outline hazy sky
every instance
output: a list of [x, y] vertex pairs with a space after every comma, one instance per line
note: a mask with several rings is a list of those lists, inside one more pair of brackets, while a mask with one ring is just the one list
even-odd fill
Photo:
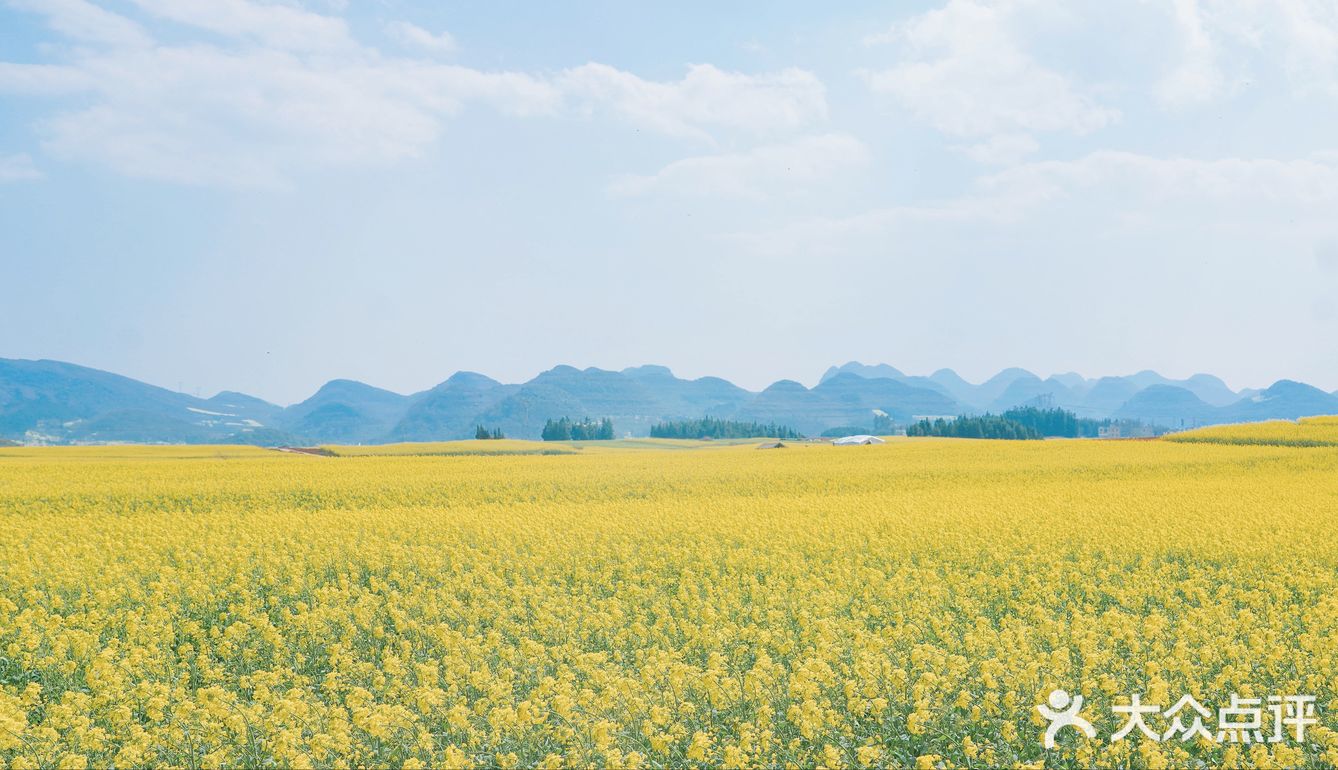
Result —
[[812, 384], [828, 365], [856, 359], [923, 374], [947, 365], [976, 381], [1005, 366], [1100, 375], [1154, 368], [1171, 377], [1210, 370], [1240, 388], [1288, 377], [1338, 389], [1338, 5], [1329, 0], [1080, 2], [815, 3], [484, 2], [185, 0], [0, 0], [0, 357], [65, 359], [196, 392], [239, 389], [287, 404], [333, 377], [350, 377], [404, 392], [426, 388], [463, 368], [518, 382], [558, 363], [611, 368], [662, 362], [683, 376], [722, 375], [754, 389], [784, 376]]

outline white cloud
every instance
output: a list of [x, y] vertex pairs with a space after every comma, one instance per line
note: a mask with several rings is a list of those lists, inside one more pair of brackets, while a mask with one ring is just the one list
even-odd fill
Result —
[[986, 195], [1018, 201], [1031, 202], [1076, 198], [1085, 202], [1117, 201], [1126, 209], [1156, 209], [1171, 203], [1192, 205], [1207, 209], [1237, 205], [1245, 216], [1275, 217], [1279, 212], [1289, 211], [1300, 218], [1322, 213], [1338, 203], [1338, 160], [1326, 152], [1295, 159], [1225, 159], [1161, 158], [1127, 152], [1099, 151], [1072, 161], [1045, 161], [1021, 165], [982, 179], [977, 185]]
[[1160, 158], [1128, 152], [1098, 151], [1070, 161], [1040, 161], [1022, 164], [979, 179], [969, 194], [920, 204], [885, 207], [846, 217], [819, 217], [791, 224], [779, 230], [734, 233], [728, 239], [759, 253], [782, 254], [845, 250], [900, 237], [907, 229], [950, 224], [955, 230], [979, 226], [999, 234], [1028, 223], [1066, 231], [1103, 226], [1127, 234], [1155, 226], [1179, 232], [1242, 231], [1254, 238], [1292, 236], [1314, 240], [1338, 238], [1338, 226], [1330, 214], [1338, 205], [1338, 153], [1316, 153], [1296, 159], [1224, 159]]
[[89, 44], [55, 50], [59, 63], [35, 65], [0, 62], [0, 93], [75, 96], [84, 103], [65, 102], [37, 125], [45, 150], [62, 159], [100, 164], [127, 175], [198, 184], [281, 185], [294, 173], [316, 167], [381, 164], [424, 155], [439, 141], [445, 120], [472, 103], [510, 115], [610, 114], [646, 130], [710, 141], [718, 129], [762, 134], [789, 131], [826, 115], [823, 86], [812, 74], [795, 69], [760, 76], [723, 71], [709, 65], [694, 65], [680, 81], [656, 82], [594, 62], [553, 74], [484, 71], [423, 58], [390, 56], [354, 41], [344, 20], [289, 6], [238, 0], [132, 0], [141, 12], [195, 32], [183, 42], [166, 43], [137, 37], [141, 29], [129, 20], [78, 0], [59, 0], [41, 7], [54, 28]]
[[1161, 103], [1172, 108], [1209, 103], [1236, 92], [1241, 83], [1272, 79], [1277, 71], [1289, 93], [1300, 96], [1338, 96], [1338, 5], [1326, 0], [1279, 0], [1270, 4], [1246, 0], [1173, 0], [1170, 5], [1171, 19], [1178, 34], [1175, 64], [1154, 86], [1154, 93]]
[[1285, 33], [1286, 66], [1293, 81], [1304, 90], [1314, 89], [1331, 96], [1338, 96], [1338, 6], [1328, 0], [1281, 0], [1278, 10], [1284, 22], [1279, 26]]
[[801, 138], [787, 143], [766, 145], [746, 152], [713, 155], [689, 158], [673, 162], [651, 176], [628, 176], [615, 181], [611, 188], [615, 194], [631, 196], [662, 192], [691, 195], [761, 198], [783, 190], [810, 188], [817, 183], [830, 180], [839, 173], [867, 164], [871, 156], [865, 145], [855, 138], [844, 133]]
[[955, 147], [979, 163], [994, 165], [1009, 165], [1019, 162], [1039, 149], [1039, 143], [1029, 134], [999, 134], [979, 143]]
[[456, 51], [456, 42], [454, 38], [449, 32], [445, 31], [435, 34], [413, 24], [401, 21], [396, 21], [386, 24], [386, 31], [396, 40], [405, 45], [427, 51], [438, 53], [450, 53]]
[[971, 0], [951, 0], [944, 6], [917, 16], [865, 41], [873, 45], [895, 42], [907, 52], [902, 61], [889, 69], [862, 73], [872, 91], [892, 95], [915, 116], [945, 133], [965, 137], [984, 137], [1000, 133], [1049, 132], [1090, 133], [1118, 119], [1119, 111], [1099, 104], [1062, 74], [1044, 67], [1029, 55], [1010, 27], [1019, 2], [982, 3]]
[[44, 176], [37, 167], [30, 156], [26, 154], [0, 155], [0, 183], [40, 179]]
[[79, 68], [62, 65], [24, 64], [0, 62], [0, 94], [9, 94], [51, 96], [87, 91], [95, 84], [96, 78], [90, 76]]
[[142, 10], [156, 17], [227, 37], [250, 40], [279, 49], [294, 51], [324, 51], [356, 48], [344, 19], [324, 15], [281, 4], [269, 4], [247, 0], [131, 0]]
[[1173, 0], [1174, 16], [1182, 38], [1181, 62], [1157, 84], [1155, 91], [1159, 99], [1164, 103], [1172, 106], [1209, 101], [1221, 93], [1224, 77], [1218, 65], [1216, 47], [1206, 31], [1198, 0]]
[[139, 25], [119, 15], [107, 11], [84, 0], [5, 0], [10, 7], [45, 16], [51, 28], [68, 37], [83, 42], [122, 46], [142, 46], [150, 44], [150, 38]]
[[814, 75], [804, 70], [788, 69], [773, 74], [757, 75], [723, 71], [709, 64], [692, 65], [682, 80], [670, 82], [647, 81], [635, 75], [603, 64], [591, 63], [563, 72], [558, 80], [560, 87], [586, 112], [609, 110], [636, 126], [672, 135], [709, 138], [708, 127], [719, 127], [741, 130], [756, 134], [782, 133], [826, 117], [825, 88]]
[[443, 119], [470, 102], [485, 103], [510, 114], [541, 114], [556, 109], [560, 96], [551, 86], [520, 73], [485, 73], [465, 68], [359, 57], [333, 62], [272, 50], [228, 51], [208, 46], [160, 47], [130, 54], [118, 53], [81, 59], [75, 66], [92, 83], [91, 106], [59, 113], [43, 122], [44, 148], [60, 158], [103, 164], [121, 173], [186, 183], [271, 186], [281, 184], [290, 172], [312, 167], [386, 163], [423, 155], [440, 137]]

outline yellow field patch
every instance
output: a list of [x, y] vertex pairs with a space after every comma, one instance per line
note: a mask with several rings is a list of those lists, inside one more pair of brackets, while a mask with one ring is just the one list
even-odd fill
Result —
[[[1153, 442], [985, 442], [930, 439], [861, 447], [801, 446], [795, 451], [754, 451], [750, 444], [705, 451], [587, 451], [561, 455], [313, 457], [247, 449], [211, 458], [210, 449], [0, 450], [0, 767], [104, 765], [677, 766], [757, 765], [1054, 766], [1334, 765], [1338, 758], [1331, 704], [1338, 677], [1338, 449]], [[1107, 740], [1120, 724], [1110, 707], [1135, 692], [1165, 707], [1184, 694], [1221, 706], [1229, 695], [1314, 694], [1322, 720], [1302, 744]], [[1038, 704], [1058, 687], [1085, 696], [1100, 740], [1061, 735], [1058, 749], [1044, 751]]]
[[1191, 443], [1212, 443], [1246, 445], [1267, 445], [1309, 447], [1338, 446], [1338, 416], [1305, 417], [1296, 421], [1280, 420], [1254, 423], [1213, 426], [1167, 436], [1168, 440]]

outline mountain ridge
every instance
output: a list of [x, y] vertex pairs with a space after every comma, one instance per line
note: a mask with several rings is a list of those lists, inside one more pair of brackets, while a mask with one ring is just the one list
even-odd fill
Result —
[[351, 379], [330, 379], [308, 398], [285, 407], [236, 391], [222, 391], [206, 399], [173, 391], [110, 372], [53, 360], [0, 359], [0, 439], [34, 443], [373, 443], [470, 438], [479, 424], [517, 438], [537, 438], [548, 418], [610, 417], [621, 435], [647, 435], [652, 424], [666, 420], [711, 417], [783, 424], [812, 435], [837, 426], [873, 426], [875, 415], [902, 425], [919, 417], [1000, 412], [1016, 406], [1064, 407], [1084, 417], [1142, 420], [1171, 430], [1208, 424], [1338, 413], [1338, 395], [1292, 380], [1279, 380], [1266, 389], [1233, 391], [1214, 375], [1200, 374], [1178, 381], [1148, 370], [1125, 376], [1089, 378], [1070, 372], [1042, 378], [1022, 368], [1008, 368], [975, 385], [948, 368], [926, 376], [912, 375], [887, 364], [868, 366], [854, 361], [828, 369], [813, 388], [784, 378], [755, 393], [716, 376], [682, 380], [667, 367], [650, 364], [615, 370], [557, 365], [522, 383], [506, 384], [478, 372], [458, 371], [428, 390], [405, 395]]

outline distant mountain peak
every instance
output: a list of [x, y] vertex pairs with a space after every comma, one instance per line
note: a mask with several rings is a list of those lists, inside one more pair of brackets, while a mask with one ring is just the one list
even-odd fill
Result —
[[674, 377], [673, 372], [667, 367], [660, 365], [647, 364], [643, 365], [628, 367], [622, 370], [621, 373], [629, 376], [638, 377]]
[[668, 367], [651, 364], [617, 371], [559, 365], [522, 384], [504, 385], [478, 372], [460, 371], [430, 390], [405, 396], [351, 379], [331, 379], [305, 401], [283, 408], [237, 391], [223, 391], [206, 400], [140, 382], [127, 377], [63, 362], [0, 359], [0, 436], [34, 442], [80, 442], [373, 443], [390, 440], [436, 441], [469, 437], [479, 424], [519, 438], [536, 438], [547, 418], [610, 417], [620, 434], [645, 435], [656, 421], [709, 417], [779, 423], [813, 435], [835, 426], [868, 427], [879, 412], [903, 424], [917, 415], [978, 413], [1022, 404], [1061, 407], [1085, 417], [1130, 417], [1169, 428], [1338, 413], [1338, 395], [1286, 378], [1262, 390], [1232, 391], [1213, 374], [1197, 374], [1184, 380], [1169, 380], [1149, 369], [1130, 375], [1087, 380], [1074, 373], [1053, 375], [1043, 380], [1023, 368], [1007, 368], [980, 385], [972, 385], [946, 367], [928, 377], [907, 375], [886, 364], [867, 365], [854, 361], [830, 369], [813, 389], [791, 379], [782, 379], [755, 394], [718, 377], [679, 380]]
[[840, 374], [851, 374], [868, 379], [886, 378], [891, 379], [901, 379], [906, 376], [901, 370], [887, 364], [867, 365], [857, 361], [850, 361], [842, 365], [830, 367], [824, 373], [820, 381], [824, 381]]
[[495, 386], [500, 384], [497, 380], [477, 372], [462, 370], [454, 373], [443, 384], [455, 386]]
[[328, 381], [321, 386], [317, 392], [328, 391], [359, 390], [369, 390], [387, 392], [392, 392], [357, 380], [342, 378], [337, 378]]
[[1031, 371], [1018, 367], [1009, 367], [1000, 371], [986, 381], [990, 382], [1006, 380], [1010, 381], [1022, 377], [1028, 377], [1037, 379], [1041, 379]]

